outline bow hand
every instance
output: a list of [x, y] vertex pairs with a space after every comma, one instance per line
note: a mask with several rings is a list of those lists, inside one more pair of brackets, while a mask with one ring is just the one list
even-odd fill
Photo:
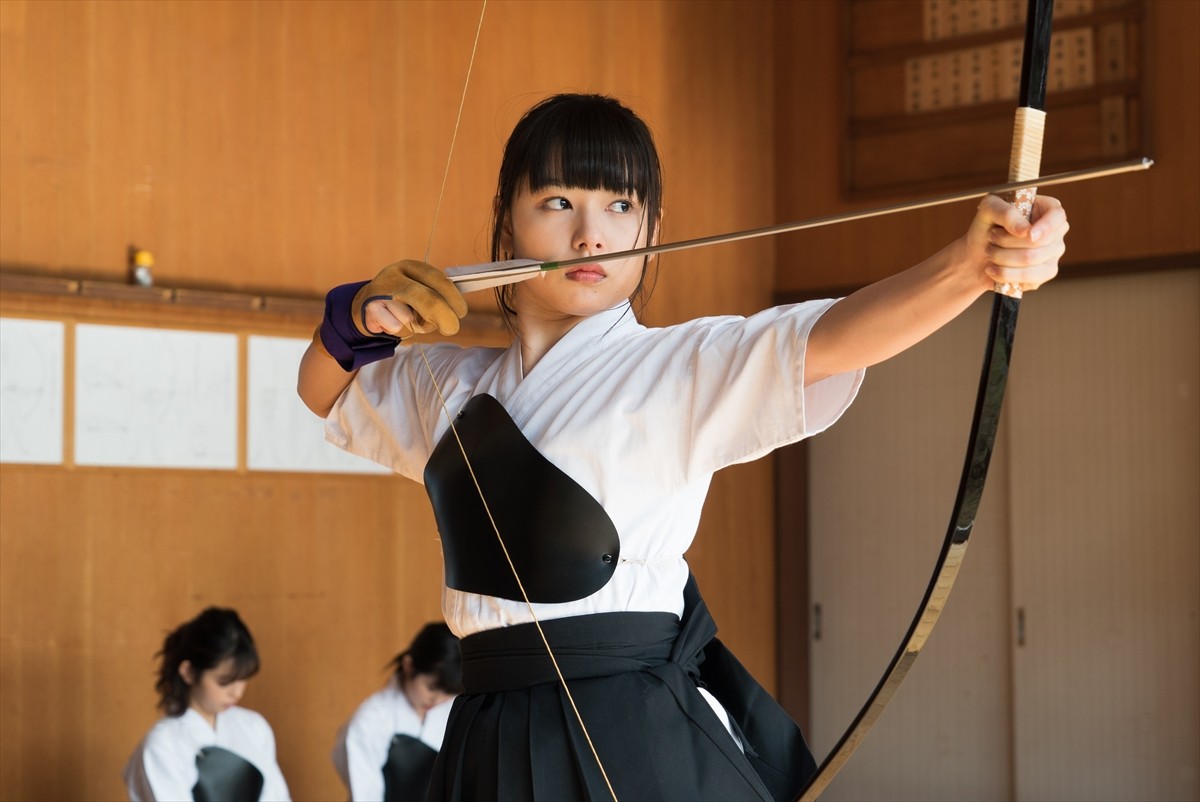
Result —
[[989, 195], [981, 203], [965, 238], [971, 263], [981, 266], [980, 282], [987, 289], [1016, 288], [1017, 292], [1034, 290], [1057, 276], [1059, 260], [1065, 251], [1065, 236], [1069, 228], [1065, 211], [1059, 201], [1051, 197], [1037, 196], [1033, 203], [1031, 217], [1027, 220], [1019, 208], [994, 195]]

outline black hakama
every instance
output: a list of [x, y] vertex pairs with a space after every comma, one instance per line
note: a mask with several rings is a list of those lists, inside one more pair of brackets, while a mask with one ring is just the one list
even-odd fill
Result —
[[[762, 800], [793, 800], [816, 767], [797, 725], [715, 637], [715, 625], [691, 578], [686, 589], [683, 621], [668, 613], [617, 612], [548, 620], [541, 624], [618, 800]], [[612, 796], [533, 624], [484, 631], [462, 639], [464, 693], [456, 699], [430, 786], [430, 802], [490, 800], [612, 800]], [[734, 739], [697, 687], [705, 687], [727, 710], [744, 749]]]

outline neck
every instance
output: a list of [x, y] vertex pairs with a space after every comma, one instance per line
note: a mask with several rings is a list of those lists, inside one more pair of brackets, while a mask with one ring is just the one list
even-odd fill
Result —
[[212, 729], [216, 730], [217, 720], [216, 714], [210, 713], [195, 705], [190, 705], [191, 709], [198, 713], [209, 725]]
[[552, 319], [540, 318], [534, 315], [517, 316], [516, 331], [521, 350], [523, 375], [528, 375], [544, 355], [575, 326], [585, 318], [575, 316]]
[[417, 716], [419, 721], [423, 724], [425, 717], [425, 711], [414, 704], [412, 699], [409, 695], [407, 686], [410, 678], [399, 676], [397, 684], [400, 692], [404, 700]]

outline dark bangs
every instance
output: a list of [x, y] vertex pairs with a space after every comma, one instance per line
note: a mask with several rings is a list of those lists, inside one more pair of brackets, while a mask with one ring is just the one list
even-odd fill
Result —
[[602, 102], [568, 102], [560, 104], [554, 125], [532, 126], [523, 144], [524, 153], [513, 154], [522, 164], [531, 191], [554, 185], [592, 190], [601, 189], [636, 196], [646, 206], [654, 179], [656, 156], [647, 147], [644, 126], [621, 108]]
[[500, 258], [499, 245], [501, 227], [515, 197], [526, 181], [531, 192], [554, 185], [592, 190], [601, 189], [636, 197], [645, 212], [649, 238], [653, 238], [661, 207], [662, 187], [661, 167], [651, 133], [642, 120], [618, 101], [607, 96], [567, 94], [552, 97], [531, 108], [516, 126], [506, 145], [498, 182], [492, 249], [494, 258]]
[[234, 669], [233, 680], [247, 679], [257, 674], [260, 668], [259, 656], [253, 641], [239, 640], [236, 645], [234, 652], [228, 656], [232, 658]]

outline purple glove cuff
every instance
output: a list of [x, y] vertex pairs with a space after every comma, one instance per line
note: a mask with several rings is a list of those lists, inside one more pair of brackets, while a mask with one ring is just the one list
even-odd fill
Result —
[[325, 314], [320, 330], [321, 341], [327, 351], [345, 371], [351, 372], [371, 363], [392, 357], [401, 339], [389, 335], [369, 336], [362, 334], [354, 324], [353, 300], [358, 291], [369, 282], [363, 281], [336, 286], [326, 295]]

